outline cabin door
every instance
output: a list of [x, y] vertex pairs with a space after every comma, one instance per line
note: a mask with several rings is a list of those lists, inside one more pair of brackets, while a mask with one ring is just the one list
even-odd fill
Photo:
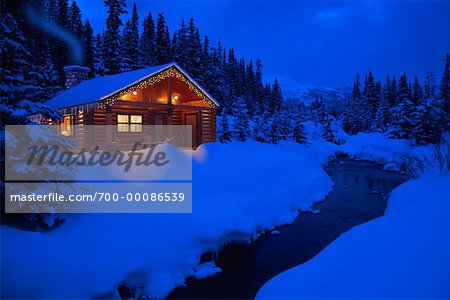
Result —
[[192, 127], [192, 145], [193, 147], [197, 147], [199, 144], [199, 126], [198, 122], [199, 118], [198, 117], [198, 113], [189, 113], [185, 114], [185, 125], [191, 125]]
[[154, 125], [167, 125], [167, 114], [163, 113], [155, 113], [154, 116]]
[[155, 127], [154, 134], [154, 141], [157, 142], [163, 142], [166, 140], [167, 136], [167, 129], [165, 126], [161, 126], [162, 125], [167, 125], [167, 114], [165, 113], [154, 113], [153, 118], [154, 116], [154, 125], [161, 125]]

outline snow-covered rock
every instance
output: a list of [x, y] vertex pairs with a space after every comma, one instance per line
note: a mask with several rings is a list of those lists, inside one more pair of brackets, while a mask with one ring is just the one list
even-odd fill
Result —
[[384, 135], [379, 133], [359, 133], [356, 135], [348, 137], [345, 144], [339, 146], [339, 151], [347, 154], [352, 157], [360, 159], [373, 161], [384, 164], [391, 163], [401, 163], [403, 160], [405, 155], [412, 150], [408, 140], [390, 139]]
[[197, 267], [195, 269], [194, 277], [197, 279], [202, 279], [213, 275], [222, 271], [222, 269], [221, 268], [216, 266], [213, 262], [206, 262], [201, 264]]

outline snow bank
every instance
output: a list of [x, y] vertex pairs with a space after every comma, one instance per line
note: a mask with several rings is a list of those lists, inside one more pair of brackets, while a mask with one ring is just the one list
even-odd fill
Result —
[[93, 214], [70, 215], [61, 227], [46, 233], [20, 231], [9, 227], [1, 227], [1, 273], [2, 298], [89, 298], [103, 296], [111, 298], [118, 285], [122, 284], [139, 289], [143, 287], [147, 295], [157, 298], [165, 297], [175, 286], [183, 284], [186, 277], [193, 276], [201, 277], [220, 271], [211, 264], [197, 268], [201, 254], [208, 251], [215, 251], [228, 241], [235, 239], [247, 240], [256, 233], [272, 229], [276, 226], [294, 221], [299, 209], [310, 209], [311, 204], [324, 198], [332, 186], [332, 181], [321, 167], [319, 159], [310, 147], [290, 142], [272, 145], [249, 141], [245, 143], [215, 144], [202, 145], [194, 152], [193, 175], [193, 214]]
[[384, 164], [391, 163], [401, 163], [405, 154], [411, 151], [411, 146], [407, 140], [391, 139], [387, 138], [385, 135], [378, 133], [357, 133], [359, 134], [347, 138], [347, 142], [340, 146], [338, 150], [349, 155], [349, 156], [360, 159], [373, 161]]
[[450, 277], [450, 196], [448, 192], [450, 176], [420, 178], [420, 180], [407, 182], [395, 189], [391, 196], [385, 216], [354, 228], [340, 237], [315, 257], [306, 263], [291, 269], [277, 276], [264, 285], [257, 295], [257, 299], [276, 298], [280, 299], [293, 298], [379, 298], [425, 298], [430, 299], [441, 298], [450, 299], [450, 288], [448, 284]]

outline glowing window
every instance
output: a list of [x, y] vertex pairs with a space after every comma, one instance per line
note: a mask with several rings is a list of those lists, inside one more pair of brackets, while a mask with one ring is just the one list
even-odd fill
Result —
[[118, 114], [117, 117], [117, 131], [120, 132], [142, 132], [142, 128], [143, 120], [142, 115], [119, 114]]
[[72, 115], [64, 115], [63, 119], [60, 126], [61, 134], [61, 135], [66, 136], [73, 136], [73, 119]]

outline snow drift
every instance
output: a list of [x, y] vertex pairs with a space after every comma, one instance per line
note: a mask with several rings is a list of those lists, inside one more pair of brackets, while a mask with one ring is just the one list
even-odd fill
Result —
[[450, 289], [448, 283], [450, 279], [450, 196], [448, 192], [450, 176], [436, 175], [405, 183], [393, 191], [385, 216], [354, 228], [340, 237], [310, 261], [286, 271], [271, 280], [258, 292], [257, 299], [276, 298], [280, 299], [295, 298], [403, 298], [425, 298], [430, 299], [441, 298], [450, 299]]
[[61, 227], [46, 233], [21, 231], [8, 227], [1, 227], [2, 246], [1, 251], [1, 272], [6, 275], [1, 278], [1, 298], [67, 298], [118, 297], [116, 289], [120, 285], [145, 290], [146, 296], [164, 298], [173, 288], [184, 283], [185, 277], [192, 276], [200, 278], [221, 271], [212, 264], [198, 266], [201, 253], [218, 250], [223, 244], [232, 240], [248, 240], [258, 232], [270, 230], [275, 226], [292, 222], [297, 215], [299, 209], [306, 210], [315, 202], [323, 199], [332, 186], [332, 181], [320, 166], [325, 155], [317, 156], [311, 148], [291, 142], [272, 145], [249, 141], [245, 143], [217, 144], [203, 145], [194, 152], [193, 175], [193, 214], [91, 214], [70, 215]]

